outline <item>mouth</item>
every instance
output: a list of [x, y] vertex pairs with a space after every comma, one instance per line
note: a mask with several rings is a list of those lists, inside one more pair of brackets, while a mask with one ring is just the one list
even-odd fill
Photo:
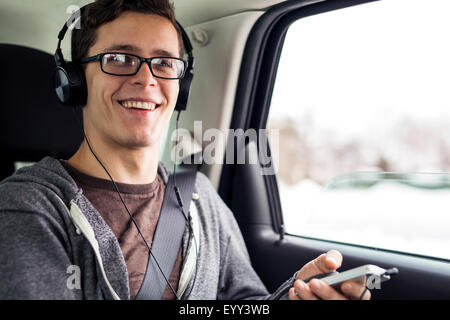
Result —
[[155, 103], [146, 101], [126, 100], [121, 100], [123, 101], [118, 101], [121, 106], [128, 109], [137, 109], [144, 110], [153, 111], [159, 108], [161, 106]]

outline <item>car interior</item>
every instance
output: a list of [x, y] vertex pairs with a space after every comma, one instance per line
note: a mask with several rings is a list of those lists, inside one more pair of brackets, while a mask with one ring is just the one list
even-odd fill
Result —
[[[369, 114], [376, 95], [399, 104], [404, 98], [396, 100], [396, 87], [383, 84], [401, 72], [407, 79], [418, 74], [388, 67], [380, 80], [371, 82], [377, 59], [381, 56], [392, 60], [402, 45], [407, 53], [413, 51], [406, 42], [421, 35], [408, 30], [408, 23], [419, 23], [428, 16], [437, 33], [445, 29], [448, 1], [362, 0], [173, 0], [177, 19], [186, 30], [192, 43], [195, 60], [194, 75], [187, 110], [181, 114], [179, 126], [192, 134], [187, 136], [186, 154], [203, 149], [204, 155], [200, 171], [207, 175], [223, 200], [233, 212], [246, 242], [252, 265], [271, 293], [303, 265], [323, 253], [335, 248], [343, 254], [342, 271], [369, 264], [387, 269], [395, 267], [400, 272], [371, 292], [373, 300], [450, 299], [450, 257], [446, 244], [450, 244], [450, 219], [445, 214], [450, 188], [450, 133], [445, 124], [447, 112], [423, 106], [430, 114], [418, 113], [423, 123], [428, 122], [431, 132], [416, 126], [417, 137], [408, 133], [406, 126], [393, 126], [420, 151], [413, 154], [405, 150], [405, 158], [419, 162], [424, 153], [434, 152], [444, 160], [408, 169], [399, 157], [374, 160], [376, 147], [364, 153], [364, 166], [343, 166], [332, 172], [330, 163], [344, 163], [343, 157], [363, 147], [346, 144], [339, 155], [318, 149], [327, 159], [320, 163], [296, 136], [320, 121], [301, 122], [292, 115], [281, 125], [276, 123], [276, 101], [290, 109], [313, 108], [326, 98], [338, 100], [341, 96], [348, 105], [363, 90], [366, 99], [358, 102], [358, 112]], [[47, 155], [67, 160], [82, 142], [81, 111], [59, 104], [51, 86], [58, 31], [72, 13], [91, 1], [81, 0], [0, 1], [0, 56], [2, 101], [0, 111], [0, 181], [9, 176], [18, 168], [38, 161]], [[428, 82], [433, 91], [423, 103], [448, 106], [449, 100], [439, 100], [438, 92], [444, 92], [450, 78], [435, 78], [426, 67], [430, 62], [424, 53], [407, 66], [424, 71], [420, 79]], [[348, 49], [344, 30], [328, 37], [338, 27], [340, 15], [347, 12], [355, 17], [348, 30], [362, 30], [359, 38], [350, 38], [356, 49]], [[373, 42], [399, 30], [394, 44], [386, 41], [371, 58], [362, 53], [352, 56], [353, 50], [363, 50], [367, 39]], [[161, 161], [172, 168], [174, 117], [172, 117], [161, 152]], [[288, 102], [275, 94], [283, 90], [281, 77], [295, 69], [297, 63], [304, 68], [292, 75], [290, 91], [294, 98]], [[438, 48], [446, 39], [426, 33], [421, 46], [428, 48], [430, 56], [439, 59]], [[314, 183], [319, 199], [286, 186], [299, 186], [299, 182]], [[276, 128], [276, 143], [262, 144], [267, 128]], [[282, 63], [288, 53], [288, 43], [295, 43], [293, 61], [282, 70]], [[389, 198], [376, 198], [374, 190], [387, 181]], [[420, 209], [417, 218], [407, 204], [424, 196], [424, 205], [410, 205]], [[359, 72], [354, 83], [346, 80], [344, 73], [353, 68]], [[327, 121], [340, 121], [336, 110], [327, 115], [317, 113]], [[301, 104], [307, 95], [308, 85], [314, 86], [311, 104]], [[307, 211], [305, 203], [311, 203], [317, 209], [300, 220], [300, 213]], [[66, 57], [70, 59], [70, 40], [66, 39], [62, 48]], [[325, 52], [319, 48], [332, 40], [336, 49]], [[298, 163], [303, 159], [310, 159], [307, 165], [320, 173], [308, 171]], [[410, 94], [424, 90], [420, 84], [401, 93]], [[382, 136], [381, 129], [371, 129], [371, 140]], [[357, 119], [341, 125], [343, 129], [359, 125]], [[390, 112], [384, 113], [383, 124], [395, 112], [389, 104]], [[428, 152], [432, 139], [437, 139], [438, 147]], [[338, 74], [329, 65], [335, 64], [345, 70]], [[384, 144], [395, 154], [404, 149]], [[449, 68], [443, 53], [440, 68]], [[334, 139], [308, 136], [309, 141]], [[300, 30], [296, 39], [291, 33], [296, 25]], [[315, 34], [320, 23], [325, 33]], [[397, 65], [408, 58], [398, 55]], [[374, 19], [368, 22], [363, 14], [373, 15]], [[261, 151], [267, 153], [268, 161], [261, 159]], [[307, 65], [311, 66], [312, 73], [305, 76]], [[308, 32], [312, 33], [310, 42], [305, 45]], [[396, 22], [383, 29], [389, 19]], [[427, 119], [438, 119], [440, 127]], [[346, 119], [353, 119], [355, 112], [347, 114]], [[239, 161], [239, 155], [244, 155], [245, 161]], [[422, 10], [415, 13], [414, 5]], [[361, 90], [357, 83], [366, 84]], [[356, 197], [363, 199], [356, 205]], [[397, 238], [405, 234], [401, 243]], [[373, 110], [382, 110], [377, 104]], [[368, 123], [375, 123], [373, 116]], [[244, 132], [243, 138], [236, 132]]]

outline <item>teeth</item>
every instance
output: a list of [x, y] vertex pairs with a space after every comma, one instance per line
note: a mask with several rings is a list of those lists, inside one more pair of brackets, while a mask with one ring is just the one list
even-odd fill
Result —
[[156, 105], [153, 103], [142, 101], [123, 101], [121, 102], [122, 106], [123, 106], [127, 108], [136, 108], [150, 110], [154, 110], [156, 109]]

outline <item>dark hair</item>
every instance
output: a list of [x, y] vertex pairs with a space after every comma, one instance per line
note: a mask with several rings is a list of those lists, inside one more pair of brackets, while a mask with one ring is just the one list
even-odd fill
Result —
[[184, 49], [181, 32], [176, 22], [173, 5], [167, 0], [98, 0], [86, 6], [81, 17], [81, 29], [74, 28], [72, 32], [71, 47], [72, 61], [76, 61], [86, 57], [91, 46], [95, 43], [97, 35], [97, 30], [100, 26], [117, 18], [118, 16], [127, 11], [150, 14], [155, 14], [166, 18], [172, 22], [177, 32], [180, 51], [180, 57], [183, 57]]

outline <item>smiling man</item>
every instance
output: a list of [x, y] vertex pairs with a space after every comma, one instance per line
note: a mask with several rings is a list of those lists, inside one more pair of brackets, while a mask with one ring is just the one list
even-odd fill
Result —
[[[2, 279], [0, 299], [139, 299], [149, 259], [149, 252], [160, 214], [169, 174], [166, 168], [158, 162], [161, 136], [167, 127], [175, 107], [179, 90], [179, 80], [185, 72], [186, 64], [182, 59], [184, 50], [181, 35], [175, 20], [172, 6], [165, 0], [141, 1], [99, 0], [86, 7], [81, 18], [81, 30], [74, 29], [72, 37], [72, 58], [84, 72], [87, 88], [87, 101], [83, 108], [84, 140], [77, 152], [68, 160], [45, 158], [33, 166], [20, 170], [0, 184], [0, 275]], [[198, 174], [195, 188], [198, 195], [191, 204], [192, 225], [186, 229], [162, 299], [335, 299], [358, 298], [364, 289], [364, 284], [343, 285], [340, 293], [319, 280], [306, 284], [302, 281], [314, 275], [333, 271], [340, 267], [343, 258], [338, 251], [331, 251], [320, 256], [306, 265], [270, 295], [252, 267], [239, 227], [233, 216], [204, 175]], [[110, 174], [118, 184], [111, 184]], [[190, 237], [191, 229], [197, 237]]]
[[[116, 180], [124, 183], [139, 184], [153, 182], [156, 176], [161, 135], [166, 128], [173, 112], [178, 94], [178, 81], [171, 79], [161, 79], [156, 76], [165, 76], [163, 71], [158, 70], [159, 65], [151, 63], [152, 71], [147, 63], [140, 61], [138, 57], [182, 57], [178, 33], [173, 23], [167, 18], [160, 15], [126, 11], [112, 21], [102, 24], [96, 31], [96, 40], [86, 53], [81, 51], [75, 43], [72, 50], [75, 57], [82, 56], [81, 62], [84, 63], [88, 93], [87, 106], [82, 110], [86, 135], [98, 154], [108, 156], [108, 166], [112, 168], [112, 173]], [[109, 179], [84, 142], [79, 150], [68, 162], [77, 169], [93, 176]], [[123, 69], [115, 59], [136, 60], [127, 62], [135, 68], [124, 72], [137, 74], [122, 77]], [[89, 61], [89, 57], [97, 55], [99, 60]], [[80, 38], [84, 37], [82, 28], [78, 33]], [[183, 70], [185, 64], [181, 63], [178, 68]], [[123, 53], [132, 54], [124, 57]], [[177, 73], [171, 77], [178, 77]]]

